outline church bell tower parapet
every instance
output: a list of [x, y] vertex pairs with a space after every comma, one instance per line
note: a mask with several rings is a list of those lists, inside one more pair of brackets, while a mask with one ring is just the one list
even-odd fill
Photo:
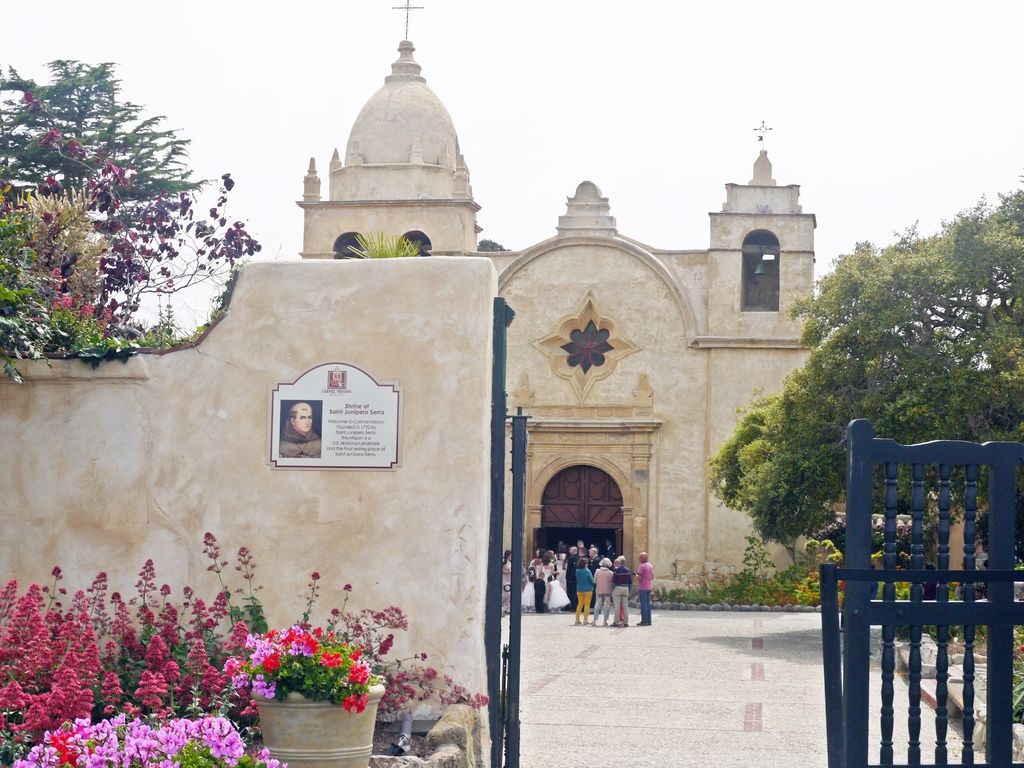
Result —
[[754, 164], [752, 178], [748, 184], [726, 183], [726, 198], [721, 211], [710, 213], [710, 237], [708, 287], [708, 332], [710, 336], [743, 339], [788, 339], [791, 343], [800, 336], [800, 325], [789, 317], [789, 310], [797, 299], [809, 295], [813, 288], [814, 242], [815, 216], [803, 212], [799, 199], [799, 185], [779, 186], [773, 177], [772, 165], [765, 150], [761, 150]]

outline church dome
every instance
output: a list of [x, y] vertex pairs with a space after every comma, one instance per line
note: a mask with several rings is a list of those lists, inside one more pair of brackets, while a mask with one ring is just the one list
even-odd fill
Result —
[[455, 170], [459, 151], [454, 125], [448, 111], [420, 74], [421, 66], [413, 60], [414, 45], [408, 41], [402, 41], [399, 46], [400, 57], [392, 66], [392, 74], [385, 78], [385, 83], [367, 102], [354, 122], [349, 138], [346, 153], [346, 165], [361, 165], [422, 163]]

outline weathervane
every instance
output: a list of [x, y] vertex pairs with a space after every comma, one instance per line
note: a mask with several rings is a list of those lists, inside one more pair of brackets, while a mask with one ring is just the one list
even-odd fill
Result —
[[406, 0], [405, 6], [392, 6], [393, 10], [405, 10], [405, 40], [409, 40], [409, 15], [412, 10], [416, 10], [423, 9], [423, 6], [411, 6], [411, 0]]
[[759, 143], [764, 144], [765, 140], [765, 135], [773, 129], [767, 126], [765, 121], [763, 119], [761, 125], [755, 128], [754, 131], [757, 134]]

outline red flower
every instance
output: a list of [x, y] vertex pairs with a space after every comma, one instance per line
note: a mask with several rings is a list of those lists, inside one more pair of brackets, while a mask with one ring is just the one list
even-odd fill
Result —
[[369, 676], [369, 668], [364, 664], [354, 664], [351, 669], [349, 674], [350, 682], [360, 685], [367, 683]]
[[328, 667], [336, 667], [341, 666], [344, 662], [344, 656], [340, 653], [328, 652], [323, 653], [321, 657], [321, 665]]
[[264, 658], [263, 665], [264, 669], [268, 672], [275, 672], [280, 666], [280, 655], [276, 652]]
[[367, 704], [368, 698], [367, 694], [356, 695], [352, 694], [344, 699], [342, 705], [345, 710], [351, 713], [359, 713], [364, 711]]
[[50, 734], [50, 744], [58, 753], [61, 765], [69, 765], [75, 768], [77, 764], [79, 753], [78, 749], [73, 745], [69, 743], [73, 735], [71, 732], [65, 731], [55, 732]]

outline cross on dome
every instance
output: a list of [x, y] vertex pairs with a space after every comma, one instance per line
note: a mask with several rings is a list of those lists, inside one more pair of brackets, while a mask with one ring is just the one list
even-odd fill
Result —
[[424, 9], [423, 6], [411, 6], [411, 0], [406, 0], [405, 6], [392, 6], [393, 10], [405, 10], [405, 35], [403, 39], [408, 40], [409, 38], [409, 23], [410, 11]]

